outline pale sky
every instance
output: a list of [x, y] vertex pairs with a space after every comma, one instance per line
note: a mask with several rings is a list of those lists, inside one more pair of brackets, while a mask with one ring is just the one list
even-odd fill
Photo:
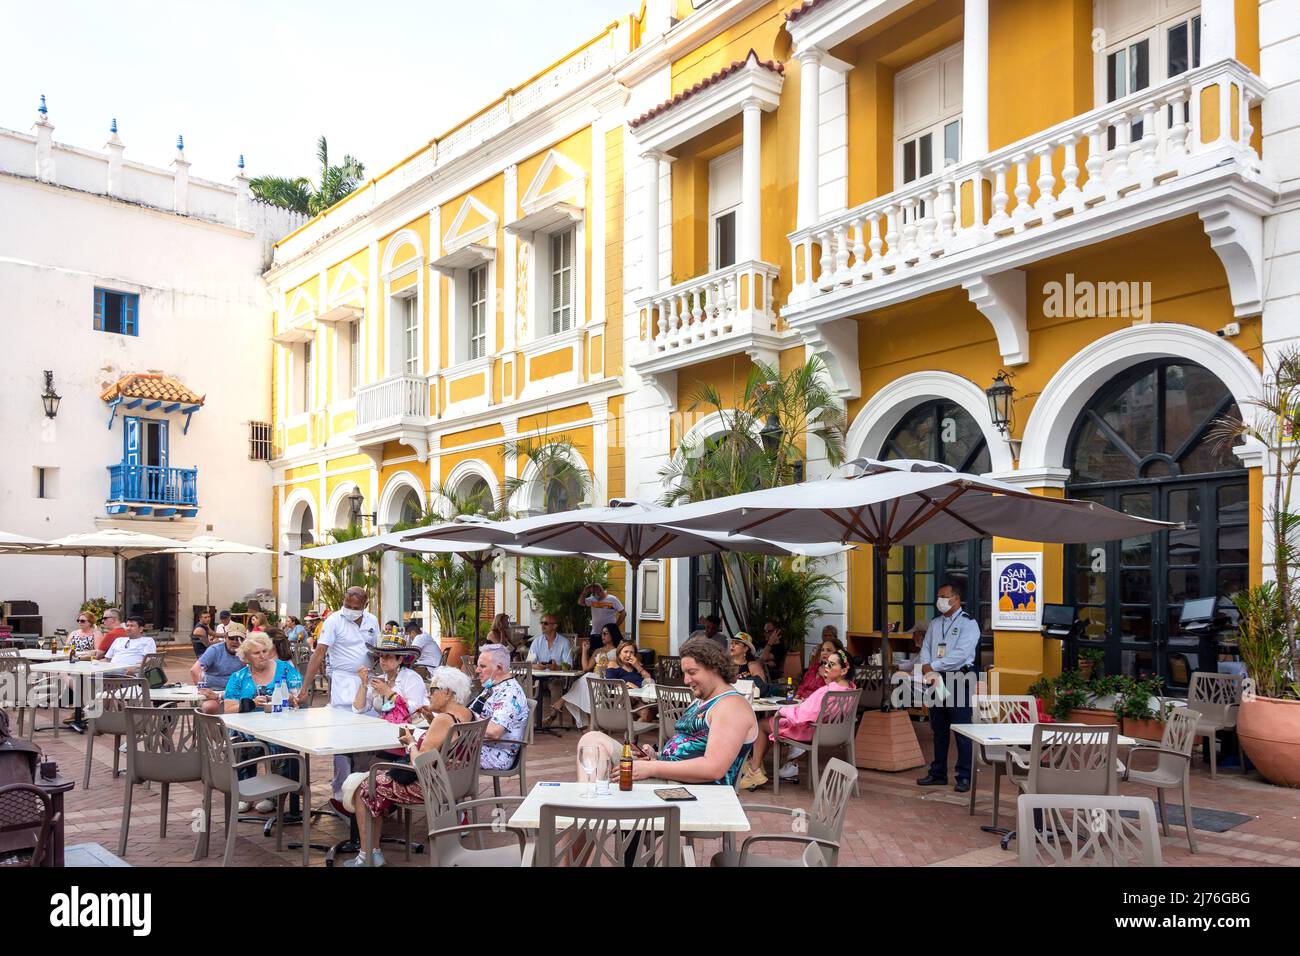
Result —
[[99, 150], [107, 139], [111, 119], [116, 116], [127, 159], [165, 167], [173, 158], [177, 133], [183, 134], [192, 175], [224, 182], [233, 175], [238, 154], [245, 154], [248, 175], [305, 175], [316, 181], [315, 143], [325, 134], [335, 163], [347, 151], [365, 163], [367, 175], [373, 176], [638, 7], [638, 0], [452, 0], [345, 2], [338, 0], [51, 0], [0, 0], [0, 126], [29, 133], [41, 93], [46, 96], [57, 142]]

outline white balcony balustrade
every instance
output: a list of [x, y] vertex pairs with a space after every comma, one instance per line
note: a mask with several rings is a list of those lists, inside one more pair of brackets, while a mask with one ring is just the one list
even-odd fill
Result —
[[954, 165], [935, 175], [789, 235], [796, 275], [787, 318], [815, 306], [821, 297], [853, 286], [886, 286], [953, 258], [970, 259], [962, 253], [986, 247], [990, 252], [1013, 237], [1051, 226], [1066, 228], [1094, 219], [1093, 213], [1227, 163], [1250, 176], [1260, 173], [1260, 160], [1251, 143], [1250, 110], [1263, 99], [1264, 84], [1239, 62], [1225, 59], [1081, 115], [968, 163]]
[[356, 429], [362, 429], [404, 419], [422, 419], [428, 417], [428, 384], [423, 376], [400, 375], [387, 378], [379, 382], [359, 388], [356, 395]]
[[638, 309], [648, 309], [652, 327], [644, 346], [643, 358], [651, 359], [678, 352], [685, 361], [699, 361], [698, 356], [686, 354], [719, 343], [723, 340], [755, 333], [766, 334], [775, 332], [775, 314], [772, 304], [773, 285], [779, 274], [778, 267], [760, 261], [749, 261], [714, 271], [637, 301]]

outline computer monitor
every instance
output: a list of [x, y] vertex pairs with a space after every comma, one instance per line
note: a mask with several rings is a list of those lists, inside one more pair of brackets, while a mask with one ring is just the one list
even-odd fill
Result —
[[1216, 614], [1217, 598], [1212, 597], [1185, 601], [1180, 612], [1179, 625], [1183, 626], [1194, 622], [1199, 623], [1213, 621]]
[[1072, 629], [1076, 618], [1076, 609], [1072, 606], [1057, 604], [1044, 604], [1042, 608], [1042, 627], [1054, 629], [1060, 628]]

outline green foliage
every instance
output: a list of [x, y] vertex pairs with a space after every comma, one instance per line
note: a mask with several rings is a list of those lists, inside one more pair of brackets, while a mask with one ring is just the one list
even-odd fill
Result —
[[1121, 678], [1121, 683], [1114, 709], [1117, 716], [1134, 720], [1153, 719], [1163, 720], [1163, 710], [1153, 711], [1150, 706], [1150, 699], [1161, 695], [1163, 688], [1163, 680], [1158, 677], [1151, 677], [1144, 680], [1138, 680], [1130, 678]]
[[232, 614], [246, 613], [248, 609], [248, 604], [244, 601], [236, 601], [231, 603], [230, 610]]
[[102, 596], [89, 599], [83, 602], [79, 609], [79, 613], [84, 613], [88, 611], [93, 613], [97, 622], [102, 622], [103, 618], [104, 612], [110, 605], [108, 599]]
[[1080, 651], [1078, 655], [1079, 659], [1081, 665], [1087, 663], [1091, 669], [1091, 673], [1094, 679], [1104, 673], [1105, 665], [1104, 661], [1105, 659], [1104, 650], [1094, 648]]
[[307, 215], [316, 216], [354, 191], [364, 178], [364, 164], [349, 155], [345, 155], [340, 165], [330, 165], [326, 138], [321, 136], [317, 146], [317, 158], [320, 165], [319, 186], [315, 187], [306, 177], [289, 178], [276, 176], [253, 177], [249, 182], [250, 194], [263, 201]]
[[1095, 695], [1081, 673], [1075, 670], [1065, 670], [1054, 679], [1051, 697], [1051, 713], [1057, 721], [1067, 721], [1071, 711], [1086, 708]]
[[[698, 389], [688, 407], [690, 412], [716, 415], [722, 427], [707, 437], [684, 438], [671, 462], [659, 472], [667, 490], [659, 502], [665, 506], [705, 500], [790, 484], [807, 462], [805, 444], [809, 435], [820, 441], [827, 462], [834, 467], [843, 461], [845, 418], [838, 400], [825, 384], [825, 367], [815, 356], [799, 367], [787, 372], [756, 362], [734, 407], [724, 401], [719, 390], [710, 385]], [[720, 560], [739, 628], [757, 635], [768, 618], [781, 625], [787, 647], [802, 651], [810, 619], [816, 616], [831, 589], [839, 585], [833, 578], [807, 568], [807, 561], [728, 553]]]
[[1296, 685], [1288, 679], [1289, 668], [1288, 639], [1279, 588], [1275, 582], [1270, 581], [1237, 593], [1231, 598], [1239, 614], [1238, 643], [1240, 653], [1257, 695], [1267, 697], [1297, 696]]
[[[576, 462], [582, 461], [574, 443], [566, 435], [508, 441], [503, 448], [503, 454], [508, 459], [528, 463], [523, 470], [527, 477], [507, 478], [503, 485], [502, 501], [497, 504], [497, 511], [504, 515], [507, 503], [515, 499], [528, 501], [541, 499], [545, 512], [572, 510], [590, 499], [594, 486], [590, 473]], [[568, 507], [559, 507], [563, 495], [569, 496]]]
[[1098, 670], [1093, 670], [1091, 679], [1088, 684], [1091, 694], [1096, 698], [1118, 696], [1124, 692], [1130, 679], [1121, 675], [1099, 675]]
[[[303, 571], [312, 578], [326, 607], [335, 610], [342, 607], [345, 594], [349, 587], [362, 587], [372, 594], [378, 580], [379, 560], [378, 552], [351, 558], [327, 559], [316, 559], [302, 558]], [[325, 544], [353, 541], [367, 536], [362, 528], [355, 526], [333, 529], [326, 534], [329, 540], [308, 547], [319, 547]]]
[[540, 612], [555, 614], [559, 633], [584, 635], [590, 632], [590, 608], [576, 604], [580, 595], [587, 584], [598, 583], [605, 587], [609, 585], [609, 563], [604, 561], [574, 557], [525, 558], [519, 580], [528, 593]]

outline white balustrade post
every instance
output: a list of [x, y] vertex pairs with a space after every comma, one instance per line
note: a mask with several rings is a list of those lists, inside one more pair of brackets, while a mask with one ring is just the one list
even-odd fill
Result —
[[1039, 146], [1036, 150], [1038, 161], [1039, 175], [1036, 184], [1039, 190], [1039, 197], [1034, 207], [1037, 212], [1048, 213], [1056, 206], [1055, 188], [1056, 179], [1053, 167], [1053, 161], [1055, 150], [1054, 144], [1048, 143]]
[[1016, 168], [1016, 183], [1013, 190], [1016, 200], [1016, 204], [1012, 212], [1012, 220], [1017, 231], [1023, 229], [1023, 225], [1030, 215], [1029, 199], [1032, 189], [1029, 180], [1028, 164], [1029, 159], [1027, 154], [1020, 154], [1012, 160]]
[[1059, 197], [1060, 204], [1071, 209], [1077, 209], [1081, 203], [1082, 193], [1077, 184], [1080, 172], [1077, 157], [1077, 150], [1080, 139], [1079, 134], [1070, 134], [1061, 138], [1058, 143], [1064, 150], [1064, 162], [1062, 174], [1064, 186]]
[[1084, 205], [1097, 201], [1105, 196], [1105, 186], [1103, 172], [1105, 163], [1104, 150], [1105, 127], [1093, 124], [1085, 132], [1088, 144], [1088, 154], [1085, 164], [1087, 178], [1082, 193]]
[[1007, 163], [998, 163], [992, 167], [995, 179], [994, 192], [992, 198], [992, 213], [989, 225], [991, 233], [996, 233], [1009, 225], [1010, 219], [1006, 211], [1009, 200], [1009, 196], [1007, 192], [1006, 173]]

